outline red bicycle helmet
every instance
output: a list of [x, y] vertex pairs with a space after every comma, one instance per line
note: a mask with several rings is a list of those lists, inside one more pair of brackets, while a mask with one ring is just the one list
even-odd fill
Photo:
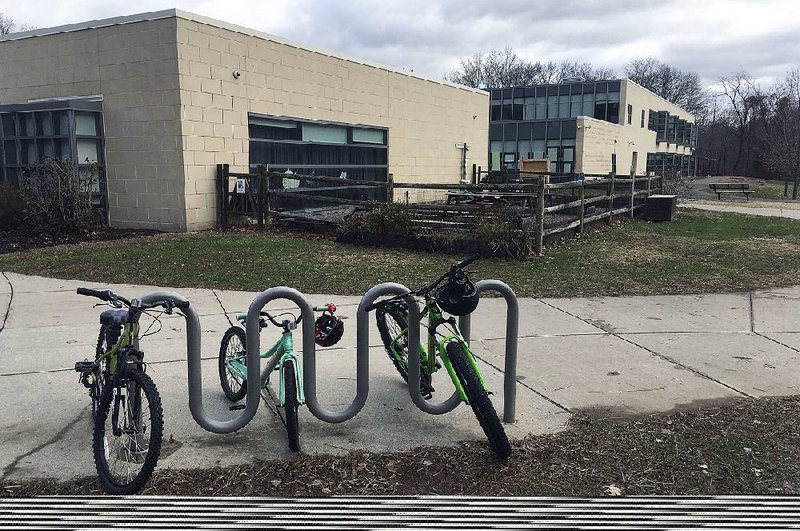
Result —
[[315, 343], [320, 346], [325, 347], [332, 346], [339, 342], [344, 332], [344, 324], [342, 320], [334, 315], [335, 307], [333, 304], [328, 304], [328, 309], [319, 317], [315, 320]]

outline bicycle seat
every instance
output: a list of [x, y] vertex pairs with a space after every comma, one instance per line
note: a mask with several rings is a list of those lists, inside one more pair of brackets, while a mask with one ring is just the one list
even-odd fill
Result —
[[126, 310], [109, 309], [104, 311], [100, 315], [100, 321], [101, 325], [116, 326], [120, 326], [124, 325], [127, 319], [128, 315], [128, 311]]

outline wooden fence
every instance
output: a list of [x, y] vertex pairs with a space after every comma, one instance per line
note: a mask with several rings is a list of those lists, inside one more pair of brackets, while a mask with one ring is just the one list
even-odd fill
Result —
[[[230, 226], [230, 214], [244, 215], [256, 218], [259, 228], [281, 218], [319, 220], [309, 213], [309, 207], [304, 204], [369, 208], [397, 200], [400, 189], [439, 190], [453, 198], [491, 201], [492, 205], [463, 203], [449, 204], [410, 204], [422, 225], [441, 228], [469, 229], [474, 216], [491, 214], [492, 208], [500, 204], [517, 205], [520, 217], [534, 221], [523, 225], [535, 236], [535, 251], [541, 253], [545, 240], [570, 231], [583, 233], [587, 225], [621, 216], [633, 217], [638, 209], [644, 207], [644, 199], [654, 191], [663, 191], [663, 178], [656, 176], [577, 174], [540, 174], [526, 176], [523, 182], [504, 184], [456, 184], [395, 182], [390, 174], [387, 182], [272, 172], [262, 165], [254, 174], [231, 173], [227, 165], [217, 165], [218, 199], [218, 226], [224, 229]], [[345, 192], [350, 195], [373, 195], [372, 199], [358, 199], [330, 196], [332, 192]], [[300, 203], [300, 208], [291, 209], [279, 208], [279, 201]], [[286, 188], [284, 179], [297, 180], [296, 187]], [[320, 183], [326, 186], [309, 186], [308, 183]]]

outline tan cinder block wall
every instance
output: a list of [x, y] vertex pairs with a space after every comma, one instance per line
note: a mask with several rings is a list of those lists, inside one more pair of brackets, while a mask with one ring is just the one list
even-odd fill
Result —
[[[694, 153], [692, 148], [664, 142], [656, 142], [656, 132], [648, 129], [649, 110], [666, 111], [694, 124], [694, 116], [629, 80], [623, 79], [621, 83], [620, 106], [620, 124], [611, 124], [607, 122], [586, 117], [578, 118], [577, 153], [582, 154], [582, 158], [576, 162], [576, 171], [586, 173], [607, 173], [611, 171], [611, 160], [613, 152], [617, 154], [617, 174], [627, 174], [631, 171], [633, 160], [633, 152], [637, 153], [636, 175], [646, 175], [647, 154], [659, 152], [687, 155]], [[627, 121], [627, 104], [632, 104], [632, 118], [630, 125]], [[641, 110], [645, 111], [644, 127], [641, 126]]]
[[[182, 130], [181, 142], [185, 172], [187, 230], [212, 227], [216, 220], [215, 167], [216, 163], [229, 163], [232, 171], [247, 171], [249, 163], [248, 113], [384, 127], [388, 128], [389, 171], [397, 182], [459, 182], [461, 167], [461, 153], [454, 144], [466, 141], [470, 147], [467, 162], [469, 176], [472, 163], [483, 164], [488, 147], [488, 94], [422, 79], [205, 23], [201, 21], [177, 18], [177, 31]], [[239, 80], [233, 77], [234, 69], [242, 72]], [[404, 190], [397, 190], [398, 195], [404, 196]]]
[[0, 42], [0, 104], [23, 103], [33, 99], [102, 95], [111, 225], [115, 227], [139, 227], [177, 231], [186, 230], [182, 149], [180, 143], [180, 101], [176, 39], [178, 21], [174, 18], [152, 20]]

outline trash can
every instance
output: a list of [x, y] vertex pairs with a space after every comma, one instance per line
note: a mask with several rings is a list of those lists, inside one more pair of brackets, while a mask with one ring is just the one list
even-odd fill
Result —
[[645, 214], [645, 219], [649, 221], [672, 221], [675, 216], [677, 205], [677, 195], [654, 194], [648, 197], [646, 201]]

